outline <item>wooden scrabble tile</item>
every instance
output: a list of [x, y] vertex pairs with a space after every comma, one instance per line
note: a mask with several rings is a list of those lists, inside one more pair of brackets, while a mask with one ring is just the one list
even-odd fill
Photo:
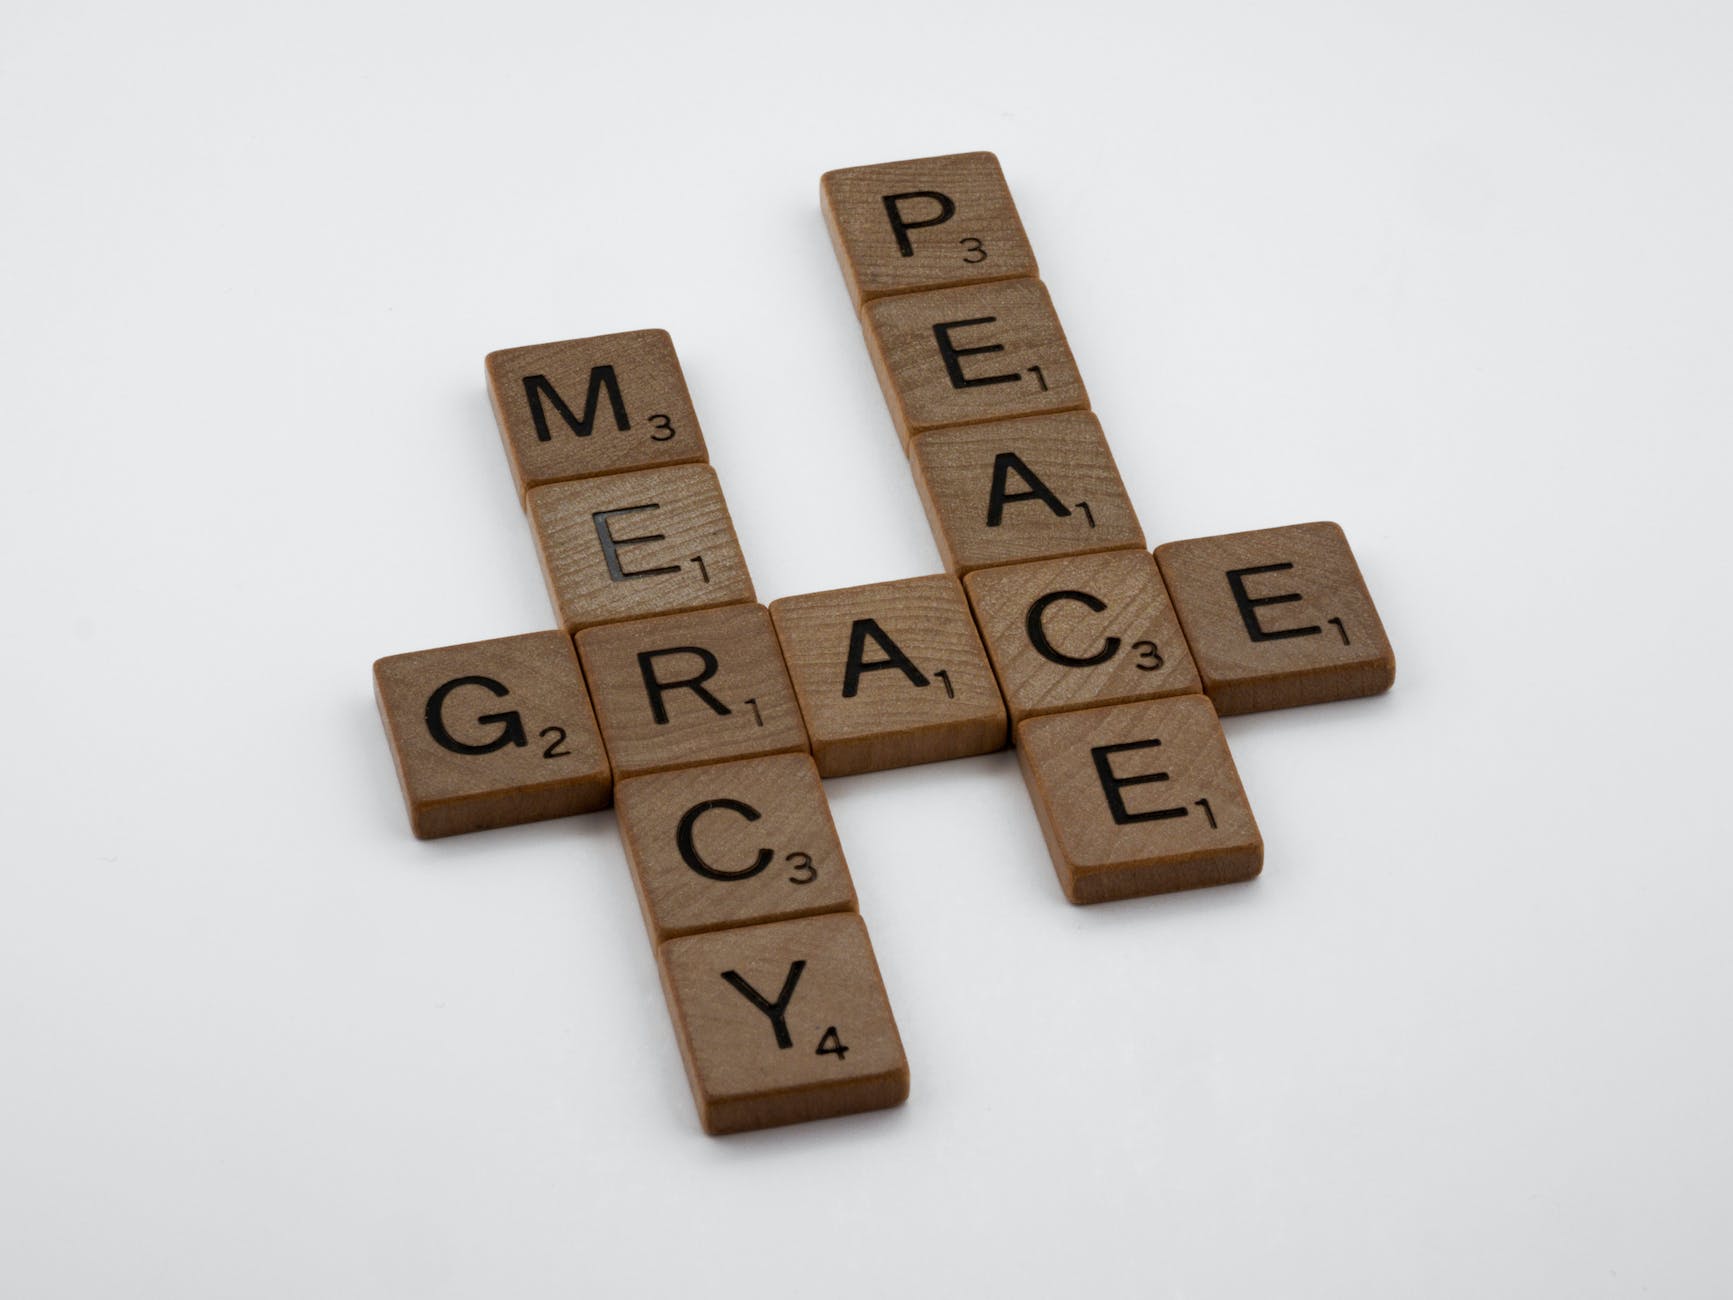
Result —
[[1005, 746], [1007, 729], [1003, 703], [960, 586], [954, 578], [938, 575], [790, 597], [773, 602], [771, 613], [822, 775], [837, 776], [990, 752]]
[[547, 631], [386, 657], [374, 664], [375, 692], [415, 835], [424, 839], [581, 813], [608, 806], [612, 777], [571, 641], [563, 632]]
[[708, 465], [690, 465], [623, 473], [532, 488], [526, 502], [545, 578], [558, 617], [569, 630], [645, 616], [752, 601], [755, 594], [716, 475]]
[[1062, 888], [1072, 903], [1092, 903], [1252, 879], [1262, 869], [1263, 845], [1214, 709], [1205, 697], [1193, 695], [1032, 718], [1018, 726], [1018, 751], [1023, 770]]
[[858, 311], [864, 300], [895, 293], [1038, 275], [1037, 265], [996, 157], [987, 151], [919, 159], [830, 171], [821, 178], [821, 205], [850, 295]]
[[617, 778], [758, 755], [807, 751], [807, 736], [768, 614], [760, 605], [738, 605], [586, 629], [576, 636], [576, 645], [592, 688], [597, 718]]
[[641, 468], [704, 461], [707, 449], [670, 336], [663, 330], [644, 330], [507, 349], [490, 353], [484, 364], [496, 418], [520, 498], [530, 489], [543, 484]]
[[620, 832], [653, 943], [700, 932], [856, 909], [856, 895], [816, 767], [807, 753], [775, 755], [634, 777], [619, 783], [614, 794]]
[[1129, 550], [982, 569], [966, 576], [964, 584], [1014, 725], [1027, 717], [1122, 702], [1203, 692], [1201, 683], [1154, 560], [1143, 550]]
[[1396, 675], [1394, 654], [1344, 534], [1336, 523], [1321, 522], [1167, 543], [1155, 552], [1207, 691], [1220, 714], [1227, 715], [1373, 695], [1389, 689]]
[[905, 449], [912, 435], [934, 428], [1085, 408], [1089, 401], [1045, 286], [1035, 279], [1018, 279], [879, 299], [867, 304], [862, 317], [868, 348]]
[[668, 941], [658, 952], [663, 984], [702, 1125], [711, 1134], [731, 1133], [896, 1106], [908, 1096], [908, 1065], [864, 922], [851, 912], [712, 932]]
[[958, 575], [984, 566], [1146, 545], [1142, 532], [1097, 418], [1086, 410], [935, 430], [915, 437], [910, 451], [912, 472], [946, 567]]

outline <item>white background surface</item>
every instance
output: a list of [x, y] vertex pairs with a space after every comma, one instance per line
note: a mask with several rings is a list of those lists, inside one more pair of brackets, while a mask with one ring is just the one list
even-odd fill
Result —
[[[836, 8], [314, 5], [15, 5], [0, 27], [0, 248], [5, 852], [0, 885], [0, 1291], [21, 1297], [542, 1297], [586, 1295], [1712, 1296], [1725, 1286], [1730, 1159], [1727, 595], [1733, 107], [1728, 10], [1719, 4], [883, 5]], [[914, 1069], [903, 1110], [727, 1140], [700, 1135], [610, 814], [425, 844], [410, 838], [368, 685], [375, 656], [552, 625], [483, 390], [481, 356], [499, 346], [659, 325], [675, 337], [761, 598], [935, 571], [939, 563], [826, 242], [815, 194], [825, 168], [974, 148], [997, 150], [1150, 541], [1328, 517], [1347, 527], [1400, 658], [1389, 697], [1232, 720], [1227, 729], [1269, 848], [1255, 884], [1078, 911], [1063, 903], [1010, 754], [830, 783], [831, 798]]]

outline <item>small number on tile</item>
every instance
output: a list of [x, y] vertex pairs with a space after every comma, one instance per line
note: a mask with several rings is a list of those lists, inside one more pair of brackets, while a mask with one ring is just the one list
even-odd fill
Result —
[[1136, 668], [1141, 671], [1155, 671], [1160, 669], [1166, 664], [1155, 641], [1141, 640], [1133, 643], [1133, 648], [1139, 651], [1139, 656], [1135, 663]]

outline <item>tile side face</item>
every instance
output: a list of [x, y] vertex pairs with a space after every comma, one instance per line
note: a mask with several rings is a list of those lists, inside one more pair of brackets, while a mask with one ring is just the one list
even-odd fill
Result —
[[416, 836], [430, 838], [586, 812], [609, 805], [612, 776], [576, 657], [566, 636], [556, 630], [387, 657], [374, 664], [375, 692]]
[[500, 350], [486, 357], [485, 368], [492, 405], [520, 498], [531, 488], [550, 483], [636, 469], [705, 461], [707, 449], [670, 336], [662, 330], [644, 330]]
[[617, 785], [615, 803], [622, 839], [653, 943], [689, 934], [856, 909], [855, 891], [816, 767], [807, 754], [786, 754], [703, 766], [631, 778]]
[[549, 592], [560, 622], [569, 630], [648, 616], [752, 601], [754, 591], [716, 474], [706, 465], [691, 465], [623, 473], [535, 488], [528, 493], [527, 508]]
[[668, 942], [658, 952], [663, 982], [701, 1121], [707, 1133], [719, 1134], [793, 1123], [897, 1105], [907, 1098], [909, 1079], [906, 1057], [864, 924], [853, 914], [842, 913], [697, 935]]
[[992, 153], [976, 152], [841, 169], [827, 173], [821, 178], [821, 205], [842, 272], [857, 310], [865, 300], [897, 293], [1037, 275], [1036, 263], [999, 164]]
[[773, 603], [771, 612], [812, 742], [812, 751], [823, 776], [838, 776], [989, 752], [1004, 747], [1008, 732], [1003, 701], [957, 580], [941, 575], [786, 598]]
[[862, 318], [869, 352], [905, 449], [913, 436], [936, 428], [1087, 408], [1089, 399], [1047, 290], [1039, 280], [1023, 279], [879, 299], [867, 305]]
[[1213, 708], [1203, 696], [1186, 696], [1034, 718], [1018, 726], [1019, 757], [1063, 891], [1073, 903], [1092, 903], [1247, 880], [1260, 873], [1263, 843]]
[[1155, 553], [1211, 699], [1225, 715], [1367, 696], [1390, 689], [1395, 675], [1395, 657], [1342, 529], [1334, 523], [1315, 523], [1167, 543]]

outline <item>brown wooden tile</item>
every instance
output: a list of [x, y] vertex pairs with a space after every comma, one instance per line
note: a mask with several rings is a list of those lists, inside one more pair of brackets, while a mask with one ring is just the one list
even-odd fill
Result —
[[537, 487], [528, 493], [528, 511], [544, 574], [558, 618], [570, 630], [639, 617], [753, 601], [754, 591], [715, 472], [705, 464], [638, 471]]
[[1168, 543], [1157, 548], [1156, 555], [1207, 690], [1222, 716], [1372, 695], [1390, 689], [1396, 672], [1394, 654], [1344, 534], [1336, 523], [1320, 522]]
[[773, 602], [770, 610], [806, 723], [820, 772], [827, 778], [994, 751], [1005, 746], [1007, 729], [1003, 703], [960, 586], [954, 578], [938, 575], [790, 597]]
[[1154, 560], [1143, 550], [1129, 550], [982, 569], [966, 576], [964, 584], [1014, 725], [1027, 717], [1115, 703], [1202, 692], [1202, 686]]
[[651, 939], [656, 943], [693, 933], [856, 909], [856, 895], [816, 767], [808, 754], [780, 754], [630, 778], [616, 786], [615, 801], [621, 835]]
[[669, 941], [658, 951], [662, 980], [702, 1125], [711, 1135], [737, 1132], [895, 1106], [907, 1099], [909, 1068], [864, 923], [852, 912], [707, 933]]
[[596, 714], [617, 778], [758, 755], [807, 750], [807, 735], [767, 612], [760, 605], [738, 605], [587, 629], [577, 634], [576, 645], [593, 692]]
[[611, 774], [576, 657], [564, 632], [546, 631], [386, 657], [374, 664], [375, 692], [415, 835], [430, 838], [563, 816], [606, 807], [610, 801]]
[[1037, 265], [996, 157], [985, 151], [834, 170], [821, 177], [821, 205], [846, 283], [857, 311], [865, 300], [889, 294], [1037, 275]]
[[1063, 891], [1072, 903], [1092, 903], [1251, 879], [1262, 869], [1263, 845], [1215, 712], [1204, 696], [1184, 696], [1034, 718], [1018, 725], [1018, 755]]
[[644, 330], [500, 350], [485, 358], [485, 371], [496, 418], [520, 497], [538, 485], [621, 471], [706, 460], [706, 448], [671, 338], [664, 330]]
[[984, 566], [1146, 545], [1142, 532], [1097, 418], [1085, 410], [936, 430], [916, 437], [910, 450], [911, 468], [947, 570], [959, 574]]
[[1044, 284], [1035, 279], [1018, 279], [880, 299], [867, 304], [862, 318], [868, 348], [905, 449], [912, 436], [929, 429], [1088, 407], [1087, 395]]

